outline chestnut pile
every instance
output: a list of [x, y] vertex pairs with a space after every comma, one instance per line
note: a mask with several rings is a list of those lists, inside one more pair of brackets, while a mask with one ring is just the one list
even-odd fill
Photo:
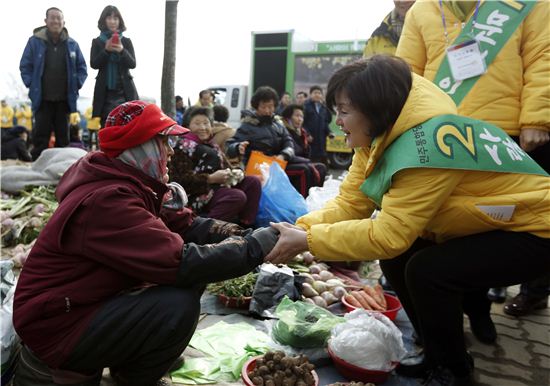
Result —
[[307, 356], [301, 355], [293, 357], [287, 355], [281, 351], [269, 351], [262, 357], [257, 359], [255, 369], [249, 372], [248, 375], [254, 385], [263, 386], [312, 386], [316, 384], [312, 372], [314, 365], [309, 362]]

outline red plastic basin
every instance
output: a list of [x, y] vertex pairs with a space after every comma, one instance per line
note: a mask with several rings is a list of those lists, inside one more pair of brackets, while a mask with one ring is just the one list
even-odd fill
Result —
[[[397, 297], [386, 293], [383, 294], [386, 300], [387, 306], [387, 311], [380, 311], [366, 310], [372, 312], [376, 312], [381, 313], [388, 317], [392, 322], [396, 317], [398, 312], [402, 307], [401, 303]], [[341, 300], [344, 305], [347, 311], [350, 312], [358, 308], [350, 304], [346, 300], [343, 296]]]
[[328, 352], [336, 368], [341, 375], [352, 381], [359, 381], [365, 383], [373, 383], [377, 384], [385, 382], [393, 369], [396, 367], [397, 363], [393, 364], [392, 370], [387, 371], [383, 371], [371, 370], [359, 367], [344, 360], [336, 356], [328, 346]]

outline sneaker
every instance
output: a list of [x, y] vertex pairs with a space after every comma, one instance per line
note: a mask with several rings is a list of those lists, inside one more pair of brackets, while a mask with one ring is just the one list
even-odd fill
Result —
[[489, 314], [486, 314], [471, 316], [469, 314], [470, 328], [474, 336], [482, 343], [487, 344], [491, 344], [495, 343], [497, 336], [496, 328]]
[[508, 315], [515, 316], [524, 316], [529, 314], [536, 310], [547, 308], [548, 298], [549, 297], [539, 298], [530, 297], [520, 293], [512, 299], [510, 303], [504, 306], [504, 313]]
[[487, 294], [487, 298], [491, 301], [495, 303], [504, 303], [506, 299], [506, 287], [497, 287], [495, 288], [490, 288]]

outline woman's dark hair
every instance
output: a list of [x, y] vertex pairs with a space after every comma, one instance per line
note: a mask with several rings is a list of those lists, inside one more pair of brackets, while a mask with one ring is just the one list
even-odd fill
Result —
[[219, 104], [213, 106], [213, 112], [214, 120], [218, 122], [227, 122], [227, 121], [229, 117], [229, 110], [223, 105], [219, 105]]
[[107, 5], [104, 9], [101, 14], [98, 21], [98, 29], [101, 31], [109, 30], [106, 24], [106, 18], [112, 15], [118, 17], [119, 21], [119, 31], [122, 32], [126, 30], [125, 24], [120, 12], [117, 7], [112, 5]]
[[253, 95], [251, 99], [251, 106], [256, 110], [259, 106], [260, 102], [266, 102], [273, 101], [276, 107], [279, 101], [279, 97], [277, 91], [271, 87], [267, 86], [260, 86]]
[[406, 62], [400, 58], [388, 55], [375, 55], [368, 58], [355, 61], [343, 67], [334, 73], [328, 83], [326, 99], [327, 106], [333, 111], [336, 104], [336, 98], [340, 93], [345, 92], [352, 106], [363, 114], [369, 120], [372, 125], [369, 135], [375, 137], [389, 130], [397, 119], [407, 99], [412, 86], [412, 76], [410, 68]]
[[303, 106], [296, 104], [289, 104], [289, 105], [285, 107], [281, 113], [281, 115], [284, 119], [288, 119], [287, 120], [291, 118], [295, 110], [301, 110], [303, 113], [304, 109]]
[[212, 124], [213, 117], [212, 108], [200, 106], [193, 106], [189, 108], [188, 107], [185, 112], [182, 119], [182, 124], [184, 127], [188, 127], [193, 117], [197, 116], [198, 115], [206, 115]]

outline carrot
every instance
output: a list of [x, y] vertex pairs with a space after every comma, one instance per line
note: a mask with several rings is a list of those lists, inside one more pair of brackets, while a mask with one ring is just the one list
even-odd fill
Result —
[[365, 293], [372, 297], [380, 307], [386, 310], [386, 306], [384, 304], [384, 300], [385, 302], [384, 296], [379, 294], [374, 288], [367, 285], [365, 285], [363, 289]]
[[352, 291], [351, 293], [354, 298], [361, 304], [361, 308], [363, 308], [367, 310], [372, 310], [372, 309], [369, 304], [359, 293], [361, 291]]
[[379, 311], [385, 311], [376, 301], [372, 296], [368, 294], [364, 291], [357, 291], [362, 298], [368, 303], [372, 310]]
[[350, 294], [347, 294], [344, 296], [346, 301], [351, 305], [355, 307], [362, 308], [361, 304], [356, 300], [354, 296]]
[[380, 284], [376, 284], [374, 287], [375, 292], [378, 294], [381, 300], [381, 304], [386, 310], [387, 308], [387, 304], [383, 289]]

